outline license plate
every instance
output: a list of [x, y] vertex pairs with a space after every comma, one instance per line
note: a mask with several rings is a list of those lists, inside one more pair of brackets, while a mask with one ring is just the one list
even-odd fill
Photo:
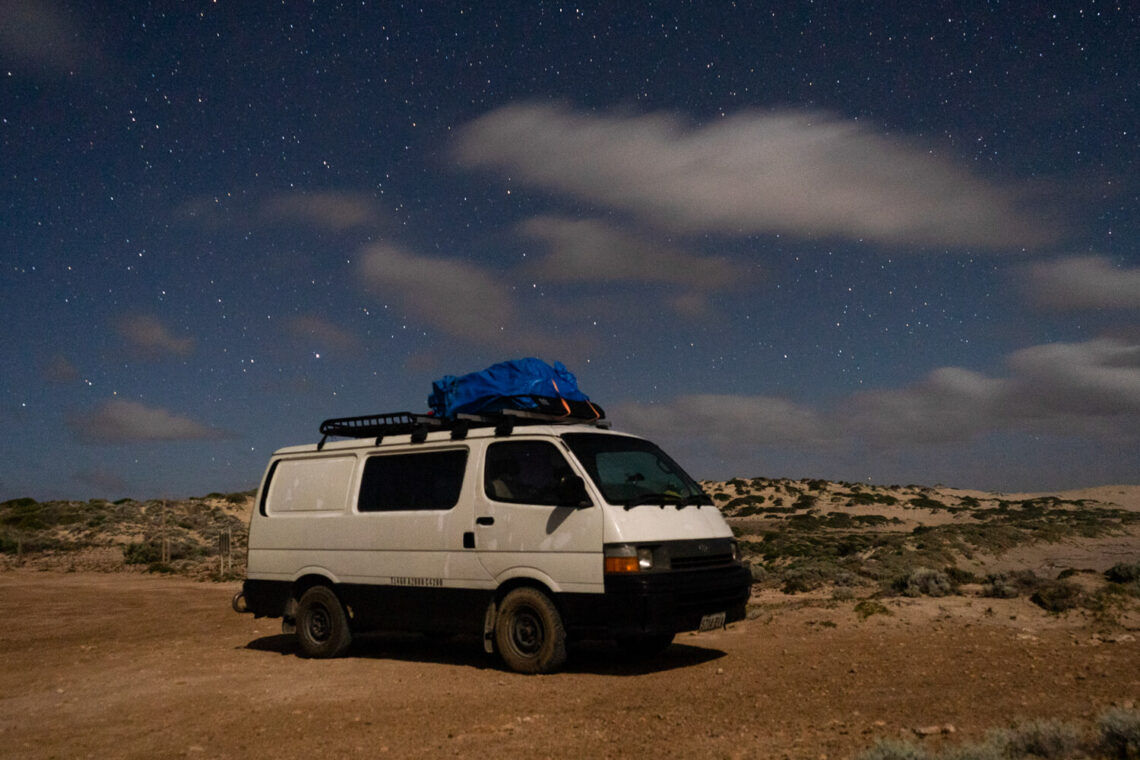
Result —
[[724, 612], [713, 613], [702, 617], [699, 626], [699, 632], [710, 631], [720, 629], [725, 627], [726, 613]]

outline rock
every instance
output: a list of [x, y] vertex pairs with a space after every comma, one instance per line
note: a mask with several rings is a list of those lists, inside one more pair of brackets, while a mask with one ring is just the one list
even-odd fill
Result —
[[926, 726], [922, 727], [913, 728], [911, 732], [920, 737], [939, 735], [952, 734], [956, 732], [956, 728], [951, 724], [947, 724]]

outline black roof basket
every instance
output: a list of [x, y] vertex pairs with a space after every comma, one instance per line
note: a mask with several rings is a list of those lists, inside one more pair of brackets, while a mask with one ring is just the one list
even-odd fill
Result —
[[428, 432], [439, 430], [451, 431], [453, 439], [465, 438], [468, 430], [475, 427], [495, 427], [497, 435], [509, 435], [513, 428], [518, 425], [583, 423], [604, 426], [605, 412], [600, 406], [588, 401], [574, 401], [561, 398], [530, 395], [505, 398], [506, 403], [530, 408], [505, 408], [491, 413], [457, 414], [455, 418], [442, 418], [410, 412], [399, 412], [351, 417], [327, 419], [320, 424], [321, 441], [317, 444], [320, 451], [329, 437], [376, 438], [377, 445], [388, 435], [411, 434], [413, 443], [425, 441]]

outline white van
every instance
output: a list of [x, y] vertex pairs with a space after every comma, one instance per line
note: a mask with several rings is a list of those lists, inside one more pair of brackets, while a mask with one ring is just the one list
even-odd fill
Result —
[[593, 404], [584, 415], [571, 416], [507, 410], [490, 417], [471, 417], [445, 422], [429, 416], [404, 413], [326, 420], [320, 444], [282, 448], [269, 461], [250, 524], [247, 580], [233, 602], [237, 611], [283, 618], [283, 631], [296, 633], [301, 651], [309, 657], [334, 657], [345, 652], [355, 632], [390, 630], [482, 634], [487, 652], [497, 651], [509, 669], [530, 673], [549, 673], [564, 664], [568, 639], [610, 639], [639, 657], [662, 651], [679, 631], [715, 629], [744, 618], [752, 577], [721, 514], [693, 479], [649, 440], [610, 431]]

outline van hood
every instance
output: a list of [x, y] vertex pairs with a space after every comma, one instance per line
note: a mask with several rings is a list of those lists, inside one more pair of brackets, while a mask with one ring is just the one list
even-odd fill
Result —
[[621, 506], [607, 505], [604, 538], [605, 543], [626, 543], [733, 537], [732, 531], [717, 508], [709, 505], [680, 507], [673, 505], [644, 504], [627, 509]]

